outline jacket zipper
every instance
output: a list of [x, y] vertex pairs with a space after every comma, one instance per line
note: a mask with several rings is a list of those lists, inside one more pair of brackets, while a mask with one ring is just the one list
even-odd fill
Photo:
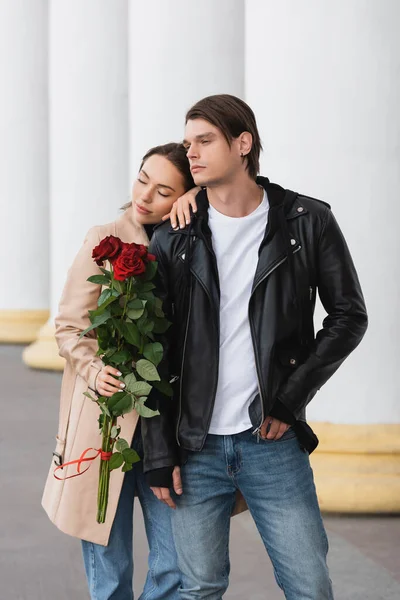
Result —
[[[251, 326], [252, 339], [256, 365], [257, 381], [258, 387], [261, 406], [261, 420], [260, 425], [253, 430], [252, 435], [256, 435], [259, 442], [260, 429], [265, 419], [264, 410], [264, 403], [262, 394], [261, 390], [258, 359], [254, 338], [254, 329], [250, 314], [250, 303], [253, 295], [256, 290], [259, 286], [267, 277], [287, 260], [287, 256], [285, 256], [273, 266], [259, 281], [256, 286], [253, 290], [250, 298], [249, 307], [249, 319]], [[293, 255], [301, 249], [301, 245], [293, 251]], [[272, 358], [271, 356], [270, 361], [271, 365]]]
[[179, 437], [178, 432], [179, 434], [179, 428], [182, 411], [182, 396], [183, 376], [185, 353], [186, 346], [189, 328], [189, 323], [191, 314], [192, 300], [192, 280], [190, 280], [189, 305], [188, 315], [187, 319], [185, 335], [183, 347], [182, 360], [181, 372], [180, 381], [179, 407], [176, 429], [176, 439], [178, 446], [180, 446]]
[[[179, 409], [176, 430], [176, 437], [178, 445], [180, 446], [178, 434], [182, 410], [181, 411], [182, 401], [183, 374], [186, 343], [188, 334], [190, 313], [191, 313], [192, 295], [192, 282], [191, 282], [189, 302], [189, 309], [183, 348], [181, 373]], [[209, 299], [210, 305], [212, 308], [212, 302], [210, 294], [202, 282], [192, 270], [191, 273], [194, 276], [201, 286]], [[213, 403], [207, 427], [207, 433], [211, 421], [215, 400], [217, 385], [216, 383], [213, 393]], [[204, 243], [211, 253], [214, 260], [214, 264], [216, 265], [215, 255], [209, 247], [207, 241], [203, 239]], [[217, 324], [218, 341], [217, 364], [219, 359], [219, 328]], [[206, 435], [202, 443], [201, 449], [203, 448]], [[218, 383], [218, 376], [217, 381]]]
[[[203, 448], [206, 436], [207, 436], [213, 413], [218, 382], [218, 375], [217, 373], [216, 382], [212, 395], [212, 405], [209, 418], [207, 424], [207, 430], [202, 442], [201, 449]], [[212, 302], [211, 297], [208, 291], [202, 282], [195, 273], [192, 273], [201, 286], [209, 299], [210, 305], [212, 308]], [[218, 340], [216, 363], [219, 366], [219, 341], [220, 335], [219, 330], [219, 326], [217, 323], [216, 325]]]

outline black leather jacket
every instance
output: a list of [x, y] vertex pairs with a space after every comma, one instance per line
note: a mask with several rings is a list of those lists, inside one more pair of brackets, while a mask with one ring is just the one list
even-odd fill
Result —
[[[303, 445], [310, 453], [319, 443], [305, 421], [305, 408], [316, 393], [360, 342], [367, 328], [367, 314], [357, 274], [343, 235], [328, 205], [320, 201], [285, 190], [261, 177], [257, 180], [267, 191], [270, 207], [265, 236], [259, 250], [259, 259], [249, 303], [249, 316], [260, 392], [248, 409], [255, 432], [269, 413], [298, 428]], [[182, 451], [201, 451], [206, 438], [213, 410], [218, 378], [219, 348], [219, 284], [217, 266], [208, 223], [208, 203], [206, 191], [202, 190], [197, 196], [198, 210], [191, 225], [182, 230], [173, 231], [168, 221], [156, 227], [151, 242], [150, 251], [156, 255], [159, 266], [158, 291], [173, 325], [168, 334], [167, 362], [164, 366], [174, 378], [174, 399], [159, 396], [153, 398], [153, 405], [160, 409], [160, 416], [142, 420], [145, 456], [144, 472], [179, 464]], [[317, 290], [327, 314], [321, 330], [314, 336], [313, 317]]]

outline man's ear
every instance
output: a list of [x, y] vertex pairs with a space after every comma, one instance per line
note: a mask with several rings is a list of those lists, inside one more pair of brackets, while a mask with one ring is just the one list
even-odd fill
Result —
[[253, 141], [252, 134], [248, 132], [244, 132], [238, 137], [240, 154], [243, 157], [249, 154], [251, 150]]

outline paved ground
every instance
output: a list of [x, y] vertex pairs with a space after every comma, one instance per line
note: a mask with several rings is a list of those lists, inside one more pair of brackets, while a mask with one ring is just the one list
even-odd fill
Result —
[[[59, 532], [48, 520], [40, 505], [41, 494], [50, 461], [57, 421], [60, 374], [32, 371], [23, 367], [20, 359], [22, 348], [15, 346], [0, 346], [1, 405], [0, 448], [1, 453], [0, 470], [0, 600], [88, 600], [78, 541]], [[336, 600], [400, 600], [400, 517], [336, 517], [328, 516], [325, 520], [330, 542], [330, 565]], [[274, 581], [272, 571], [249, 514], [244, 514], [233, 519], [231, 546], [232, 572], [230, 589], [224, 597], [228, 600], [278, 600], [283, 598]], [[135, 518], [136, 557], [135, 564], [135, 589], [140, 592], [146, 569], [146, 542], [139, 508]]]

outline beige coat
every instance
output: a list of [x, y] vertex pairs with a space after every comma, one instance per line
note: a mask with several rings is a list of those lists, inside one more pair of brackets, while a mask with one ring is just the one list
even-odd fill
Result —
[[[98, 405], [83, 395], [88, 388], [95, 389], [95, 381], [103, 363], [96, 355], [98, 347], [94, 331], [79, 339], [80, 333], [90, 325], [88, 310], [95, 309], [102, 288], [86, 281], [88, 277], [101, 272], [91, 257], [92, 249], [107, 235], [119, 236], [123, 241], [148, 244], [148, 239], [143, 228], [133, 222], [131, 207], [117, 221], [107, 225], [91, 228], [69, 271], [59, 306], [59, 313], [56, 319], [56, 336], [60, 355], [66, 359], [61, 391], [59, 422], [55, 451], [61, 455], [64, 463], [78, 458], [86, 448], [100, 448], [101, 438], [98, 426]], [[53, 476], [55, 465], [52, 460], [42, 500], [42, 504], [51, 521], [62, 531], [75, 537], [103, 545], [107, 545], [118, 502], [124, 476], [120, 468], [111, 472], [109, 498], [106, 522], [100, 525], [96, 522], [99, 457], [83, 475], [64, 481], [58, 481]], [[138, 419], [135, 411], [118, 420], [121, 427], [121, 437], [131, 443]], [[233, 515], [242, 512], [247, 507], [239, 493]], [[76, 466], [70, 466], [56, 472], [61, 477], [75, 473]]]
[[[99, 410], [97, 405], [82, 394], [90, 388], [95, 389], [95, 380], [102, 366], [101, 358], [95, 356], [98, 349], [95, 333], [91, 332], [79, 340], [80, 333], [90, 325], [88, 310], [96, 308], [101, 286], [87, 282], [88, 277], [101, 272], [91, 257], [92, 249], [107, 235], [119, 236], [123, 241], [148, 244], [148, 239], [143, 228], [132, 221], [132, 208], [129, 208], [117, 221], [107, 225], [94, 227], [89, 232], [69, 271], [59, 306], [59, 313], [56, 319], [56, 336], [60, 355], [66, 359], [61, 391], [59, 422], [55, 451], [63, 457], [63, 462], [77, 459], [87, 447], [100, 448], [101, 437], [98, 425]], [[109, 499], [106, 522], [100, 525], [96, 522], [99, 457], [83, 475], [64, 481], [57, 481], [53, 475], [55, 464], [52, 460], [42, 500], [42, 504], [50, 519], [60, 530], [73, 536], [103, 545], [107, 545], [118, 502], [124, 475], [120, 469], [111, 472]], [[131, 443], [138, 419], [135, 411], [118, 420], [121, 427], [121, 437]], [[76, 472], [76, 466], [70, 466], [56, 472], [61, 478]]]

